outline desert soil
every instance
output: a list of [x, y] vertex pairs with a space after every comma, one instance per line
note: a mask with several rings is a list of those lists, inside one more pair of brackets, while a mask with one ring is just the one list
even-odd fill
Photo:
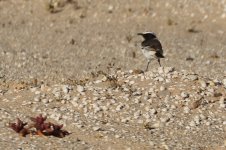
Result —
[[[88, 0], [0, 0], [0, 128], [0, 149], [125, 149], [129, 150], [140, 149], [226, 149], [226, 0], [217, 1], [209, 0], [194, 1], [182, 0], [134, 0], [120, 1], [98, 0], [94, 1]], [[59, 124], [64, 124], [63, 129], [67, 130], [70, 134], [62, 138], [47, 136], [29, 135], [23, 138], [8, 126], [18, 118], [26, 122], [31, 122], [29, 118], [40, 114], [47, 116], [47, 120]], [[151, 62], [148, 72], [142, 73], [147, 63], [139, 48], [142, 38], [137, 35], [137, 32], [151, 31], [156, 33], [163, 46], [165, 58], [161, 60], [162, 67], [159, 67], [157, 61]]]

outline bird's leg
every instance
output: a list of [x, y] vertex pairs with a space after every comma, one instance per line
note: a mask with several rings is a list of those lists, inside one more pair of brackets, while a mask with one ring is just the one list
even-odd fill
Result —
[[161, 66], [160, 59], [158, 59], [158, 62], [161, 68]]
[[149, 66], [150, 60], [148, 60], [148, 63], [146, 67], [145, 72], [147, 71]]

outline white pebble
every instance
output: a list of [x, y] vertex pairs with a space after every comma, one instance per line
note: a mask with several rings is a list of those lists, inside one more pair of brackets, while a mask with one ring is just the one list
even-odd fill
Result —
[[189, 97], [189, 94], [185, 92], [181, 92], [181, 97], [184, 98], [184, 99]]
[[206, 88], [207, 86], [206, 82], [204, 80], [200, 80], [199, 82], [201, 86], [201, 87]]
[[120, 111], [123, 107], [124, 109], [124, 105], [122, 104], [121, 104], [116, 107], [116, 111]]
[[196, 123], [193, 121], [192, 121], [188, 124], [192, 127], [196, 126]]
[[77, 85], [77, 91], [80, 93], [84, 92], [85, 90], [83, 86], [79, 85]]
[[63, 85], [62, 87], [62, 91], [66, 94], [69, 93], [70, 87], [67, 85]]
[[92, 130], [96, 131], [100, 131], [101, 129], [101, 128], [97, 126], [92, 128], [94, 129]]
[[160, 86], [160, 91], [163, 91], [167, 89], [163, 86]]
[[47, 99], [42, 99], [42, 102], [45, 104], [49, 103], [49, 100]]
[[222, 82], [226, 89], [226, 78], [222, 80]]
[[34, 98], [35, 103], [36, 102], [40, 102], [41, 98], [40, 100], [40, 95], [36, 96]]
[[167, 74], [174, 71], [175, 70], [174, 67], [165, 67], [164, 70], [165, 74]]
[[212, 124], [209, 122], [204, 123], [208, 126], [210, 126]]
[[189, 107], [185, 106], [187, 107], [184, 107], [184, 113], [189, 113], [190, 111]]

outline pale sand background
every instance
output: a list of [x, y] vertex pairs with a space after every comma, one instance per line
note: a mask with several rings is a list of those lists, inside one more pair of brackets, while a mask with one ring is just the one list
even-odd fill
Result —
[[[156, 33], [163, 44], [164, 52], [166, 59], [162, 61], [163, 66], [172, 66], [178, 69], [182, 69], [191, 70], [202, 75], [212, 76], [220, 78], [225, 75], [226, 67], [226, 20], [226, 1], [215, 1], [211, 0], [205, 1], [200, 1], [174, 0], [168, 1], [162, 0], [138, 1], [111, 1], [105, 0], [91, 1], [87, 0], [83, 1], [73, 1], [60, 0], [60, 6], [55, 9], [60, 11], [57, 13], [49, 13], [47, 0], [37, 0], [33, 1], [23, 0], [0, 0], [0, 65], [0, 73], [10, 80], [33, 77], [43, 78], [46, 77], [71, 77], [83, 74], [92, 71], [106, 69], [109, 63], [115, 64], [115, 68], [119, 67], [124, 70], [135, 69], [135, 68], [144, 69], [146, 65], [146, 61], [141, 52], [136, 46], [143, 39], [135, 34], [138, 32], [151, 31]], [[157, 62], [152, 62], [149, 68], [158, 66]], [[194, 61], [186, 61], [186, 57], [193, 57]], [[198, 33], [187, 32], [189, 29], [193, 30]], [[72, 38], [74, 42], [71, 44]]]

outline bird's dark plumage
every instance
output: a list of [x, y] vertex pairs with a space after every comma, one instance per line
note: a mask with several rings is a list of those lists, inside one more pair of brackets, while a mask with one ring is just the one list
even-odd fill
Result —
[[144, 49], [146, 47], [150, 49], [151, 50], [155, 51], [162, 50], [162, 46], [160, 42], [157, 38], [155, 38], [148, 40], [144, 40], [141, 44], [141, 45]]

